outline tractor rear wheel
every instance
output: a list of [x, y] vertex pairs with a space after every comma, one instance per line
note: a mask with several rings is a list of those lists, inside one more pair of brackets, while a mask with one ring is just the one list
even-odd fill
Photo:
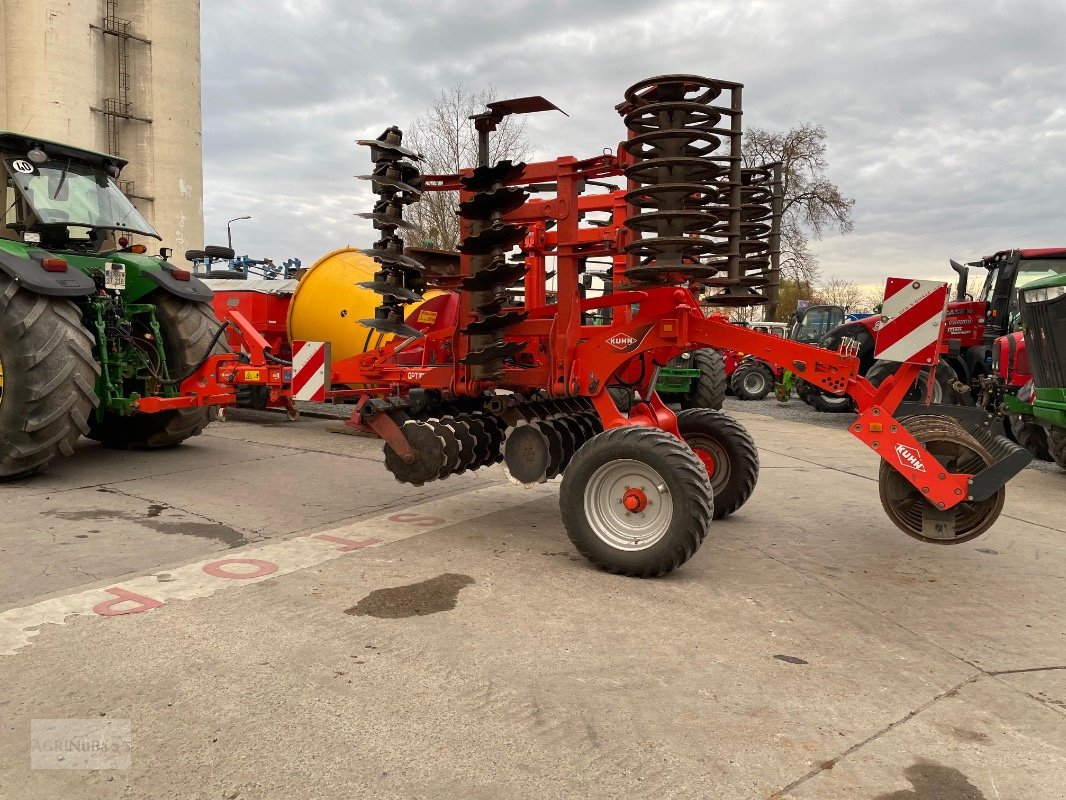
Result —
[[708, 408], [718, 410], [723, 406], [726, 390], [726, 381], [724, 360], [721, 354], [712, 348], [703, 348], [674, 358], [666, 365], [671, 368], [680, 368], [699, 369], [700, 375], [694, 381], [689, 391], [685, 393], [660, 393], [664, 402], [677, 402], [683, 409], [696, 408]]
[[734, 395], [740, 400], [763, 400], [773, 388], [774, 379], [772, 373], [765, 365], [758, 363], [747, 363], [738, 367], [731, 377], [730, 384]]
[[[224, 337], [212, 344], [220, 325], [209, 304], [185, 300], [168, 293], [155, 293], [144, 302], [154, 303], [171, 377], [178, 379], [195, 370], [208, 355], [229, 352]], [[89, 437], [108, 447], [123, 449], [150, 449], [174, 446], [199, 433], [217, 416], [217, 406], [166, 411], [152, 414], [140, 413], [124, 416], [107, 410], [99, 421], [95, 414], [91, 417]]]
[[749, 499], [756, 486], [759, 470], [759, 457], [753, 438], [740, 423], [725, 413], [704, 409], [692, 409], [681, 412], [677, 417], [679, 432], [684, 440], [699, 458], [708, 473], [714, 496], [714, 519], [721, 519], [735, 512]]
[[94, 385], [100, 370], [94, 356], [94, 340], [82, 323], [80, 309], [68, 300], [34, 294], [24, 289], [5, 275], [0, 275], [0, 478], [10, 478], [34, 473], [58, 456], [71, 455], [75, 441], [87, 431], [87, 419], [97, 404]]
[[569, 537], [578, 551], [596, 566], [611, 573], [635, 577], [658, 577], [677, 568], [694, 555], [705, 537], [713, 515], [713, 491], [705, 468], [687, 444], [662, 430], [643, 426], [627, 426], [608, 430], [593, 437], [579, 449], [563, 475], [560, 494], [561, 515]]
[[1027, 450], [1036, 458], [1043, 461], [1053, 461], [1049, 449], [1048, 432], [1043, 426], [1033, 420], [1032, 416], [1024, 415], [1009, 415], [1008, 420], [1008, 428], [1015, 441]]
[[[974, 402], [970, 393], [960, 393], [953, 387], [958, 378], [954, 369], [942, 359], [937, 365], [933, 389], [932, 403], [940, 404], [973, 406]], [[870, 367], [865, 377], [875, 387], [879, 386], [887, 377], [896, 373], [901, 365], [897, 362], [878, 360]], [[918, 402], [925, 402], [928, 391], [928, 368], [923, 368], [905, 397], [905, 401]]]
[[1048, 430], [1048, 446], [1049, 454], [1054, 462], [1060, 467], [1066, 469], [1066, 431], [1053, 427]]

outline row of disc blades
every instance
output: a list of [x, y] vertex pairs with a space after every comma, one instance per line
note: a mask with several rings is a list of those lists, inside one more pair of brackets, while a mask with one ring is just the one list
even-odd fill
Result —
[[504, 447], [504, 463], [510, 479], [517, 484], [527, 485], [544, 482], [557, 476], [563, 472], [580, 447], [597, 434], [603, 431], [602, 422], [594, 411], [564, 414], [547, 419], [539, 419], [520, 423], [509, 432]]
[[506, 428], [504, 422], [493, 415], [475, 412], [468, 414], [459, 414], [424, 420], [406, 420], [399, 428], [418, 457], [413, 464], [406, 463], [388, 443], [384, 446], [385, 466], [399, 481], [419, 486], [431, 481], [498, 463], [502, 460], [501, 450]]

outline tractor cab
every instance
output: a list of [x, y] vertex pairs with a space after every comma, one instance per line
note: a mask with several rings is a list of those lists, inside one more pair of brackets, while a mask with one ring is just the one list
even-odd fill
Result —
[[[953, 338], [962, 338], [964, 346], [980, 344], [991, 345], [994, 340], [1018, 328], [1019, 322], [1019, 291], [1034, 281], [1066, 274], [1066, 248], [1004, 250], [964, 266], [953, 261], [952, 266], [959, 275], [956, 301], [951, 304], [948, 317], [949, 335]], [[967, 293], [968, 267], [984, 267], [987, 272], [980, 291], [976, 299]], [[967, 333], [961, 325], [959, 331], [951, 331], [952, 327], [973, 316], [971, 336], [954, 337], [954, 333]]]
[[816, 344], [829, 331], [844, 323], [845, 319], [845, 312], [842, 307], [834, 305], [813, 305], [803, 309], [797, 309], [790, 317], [787, 335], [787, 339], [808, 344]]
[[4, 215], [0, 229], [0, 238], [17, 241], [55, 251], [92, 253], [115, 248], [115, 239], [124, 234], [136, 234], [162, 239], [119, 188], [114, 180], [127, 162], [120, 158], [23, 135], [0, 131], [0, 176], [4, 181]]

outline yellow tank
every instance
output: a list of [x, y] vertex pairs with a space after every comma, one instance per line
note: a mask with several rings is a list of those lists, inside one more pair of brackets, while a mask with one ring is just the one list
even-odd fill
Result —
[[288, 331], [290, 340], [315, 341], [327, 341], [331, 343], [331, 357], [335, 362], [380, 346], [391, 339], [393, 335], [372, 330], [360, 324], [357, 320], [373, 318], [375, 307], [381, 302], [381, 296], [371, 290], [359, 287], [357, 283], [373, 280], [373, 274], [381, 268], [370, 258], [355, 248], [342, 248], [323, 256], [301, 278], [293, 294], [288, 313]]

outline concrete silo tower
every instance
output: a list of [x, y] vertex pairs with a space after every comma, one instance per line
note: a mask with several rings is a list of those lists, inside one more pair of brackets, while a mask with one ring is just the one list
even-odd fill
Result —
[[200, 0], [0, 0], [0, 129], [26, 133], [120, 156], [131, 163], [122, 173], [120, 186], [179, 256], [186, 250], [203, 246], [201, 86], [200, 79]]

